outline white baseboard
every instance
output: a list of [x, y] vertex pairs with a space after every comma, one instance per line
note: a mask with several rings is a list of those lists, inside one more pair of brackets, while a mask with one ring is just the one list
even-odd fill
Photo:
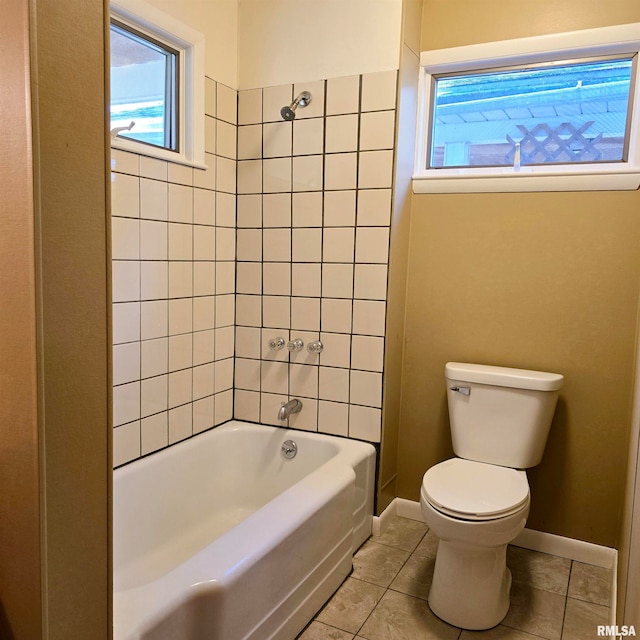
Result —
[[[606, 568], [614, 568], [614, 574], [617, 563], [617, 550], [583, 541], [529, 529], [524, 529], [511, 544], [531, 550], [542, 552], [593, 565]], [[373, 516], [373, 527], [374, 535], [379, 535], [383, 532], [394, 515], [424, 522], [421, 508], [419, 502], [399, 498], [395, 498], [380, 516]]]

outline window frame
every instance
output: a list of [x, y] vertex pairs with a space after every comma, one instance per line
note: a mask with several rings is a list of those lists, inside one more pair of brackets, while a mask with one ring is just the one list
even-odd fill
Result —
[[640, 51], [640, 22], [623, 25], [480, 44], [422, 52], [420, 58], [419, 101], [416, 150], [413, 180], [413, 192], [421, 193], [616, 190], [636, 190], [640, 185], [640, 64], [636, 64], [630, 90], [632, 94], [631, 106], [628, 156], [625, 162], [615, 162], [538, 165], [515, 167], [495, 167], [427, 168], [429, 148], [433, 77], [437, 75], [471, 72], [490, 72], [502, 68], [623, 55], [638, 55]]
[[205, 98], [204, 79], [204, 52], [205, 42], [204, 35], [165, 13], [140, 0], [114, 0], [110, 4], [110, 18], [117, 24], [122, 25], [156, 45], [160, 45], [177, 52], [178, 56], [176, 67], [176, 89], [178, 96], [176, 103], [176, 134], [178, 149], [173, 150], [120, 136], [111, 136], [111, 147], [193, 167], [205, 169], [204, 131], [205, 125], [204, 102]]

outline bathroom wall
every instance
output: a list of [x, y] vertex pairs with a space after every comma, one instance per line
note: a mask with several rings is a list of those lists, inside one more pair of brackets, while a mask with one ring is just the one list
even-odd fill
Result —
[[126, 463], [232, 418], [234, 337], [236, 152], [237, 91], [206, 77], [205, 135], [206, 171], [117, 150], [112, 151], [112, 200], [114, 444], [114, 465]]
[[[446, 360], [478, 362], [561, 372], [566, 378], [542, 464], [528, 472], [532, 493], [530, 528], [610, 546], [617, 545], [624, 487], [631, 405], [640, 265], [640, 192], [418, 195], [413, 197], [398, 471], [398, 495], [416, 500], [425, 469], [451, 455], [443, 371]], [[640, 21], [640, 7], [634, 0], [615, 0], [606, 4], [545, 0], [534, 4], [492, 0], [474, 4], [458, 0], [426, 0], [422, 30], [422, 50], [516, 37]]]
[[[382, 381], [390, 217], [391, 213], [397, 72], [393, 70], [239, 91], [238, 163], [237, 264], [235, 417], [263, 423], [284, 425], [276, 419], [280, 403], [294, 396], [303, 399], [303, 411], [289, 419], [289, 426], [378, 442], [381, 434]], [[305, 344], [320, 338], [325, 348], [320, 356], [306, 352], [270, 351], [269, 338], [302, 339]], [[312, 92], [312, 101], [306, 108], [298, 108], [294, 122], [283, 122], [279, 110], [303, 89]]]

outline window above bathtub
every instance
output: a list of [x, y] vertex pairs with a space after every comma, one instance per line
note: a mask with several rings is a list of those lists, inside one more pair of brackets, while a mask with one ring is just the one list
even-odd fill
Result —
[[110, 113], [111, 147], [116, 148], [204, 169], [204, 35], [141, 0], [116, 0], [110, 4], [111, 19], [110, 34], [111, 87]]
[[637, 189], [640, 184], [640, 83], [639, 79], [640, 23], [423, 52], [421, 56], [420, 105], [413, 187], [415, 193], [606, 190]]

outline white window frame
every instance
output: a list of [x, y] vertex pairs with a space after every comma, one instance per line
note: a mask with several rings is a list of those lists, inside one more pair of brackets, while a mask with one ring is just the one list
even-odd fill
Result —
[[427, 162], [432, 83], [433, 75], [477, 71], [489, 71], [494, 68], [625, 54], [638, 54], [640, 50], [640, 23], [495, 42], [423, 52], [420, 59], [419, 105], [413, 187], [414, 193], [507, 192], [606, 190], [636, 190], [640, 185], [640, 64], [635, 64], [635, 75], [632, 79], [631, 90], [633, 94], [630, 121], [628, 158], [626, 162], [545, 165], [513, 167], [472, 167], [427, 169]]
[[110, 5], [110, 13], [112, 18], [125, 25], [166, 45], [179, 52], [178, 91], [178, 135], [179, 147], [177, 151], [145, 144], [130, 138], [119, 136], [111, 136], [111, 147], [202, 169], [206, 169], [204, 144], [205, 116], [205, 94], [204, 83], [205, 39], [203, 34], [141, 0], [114, 0]]

